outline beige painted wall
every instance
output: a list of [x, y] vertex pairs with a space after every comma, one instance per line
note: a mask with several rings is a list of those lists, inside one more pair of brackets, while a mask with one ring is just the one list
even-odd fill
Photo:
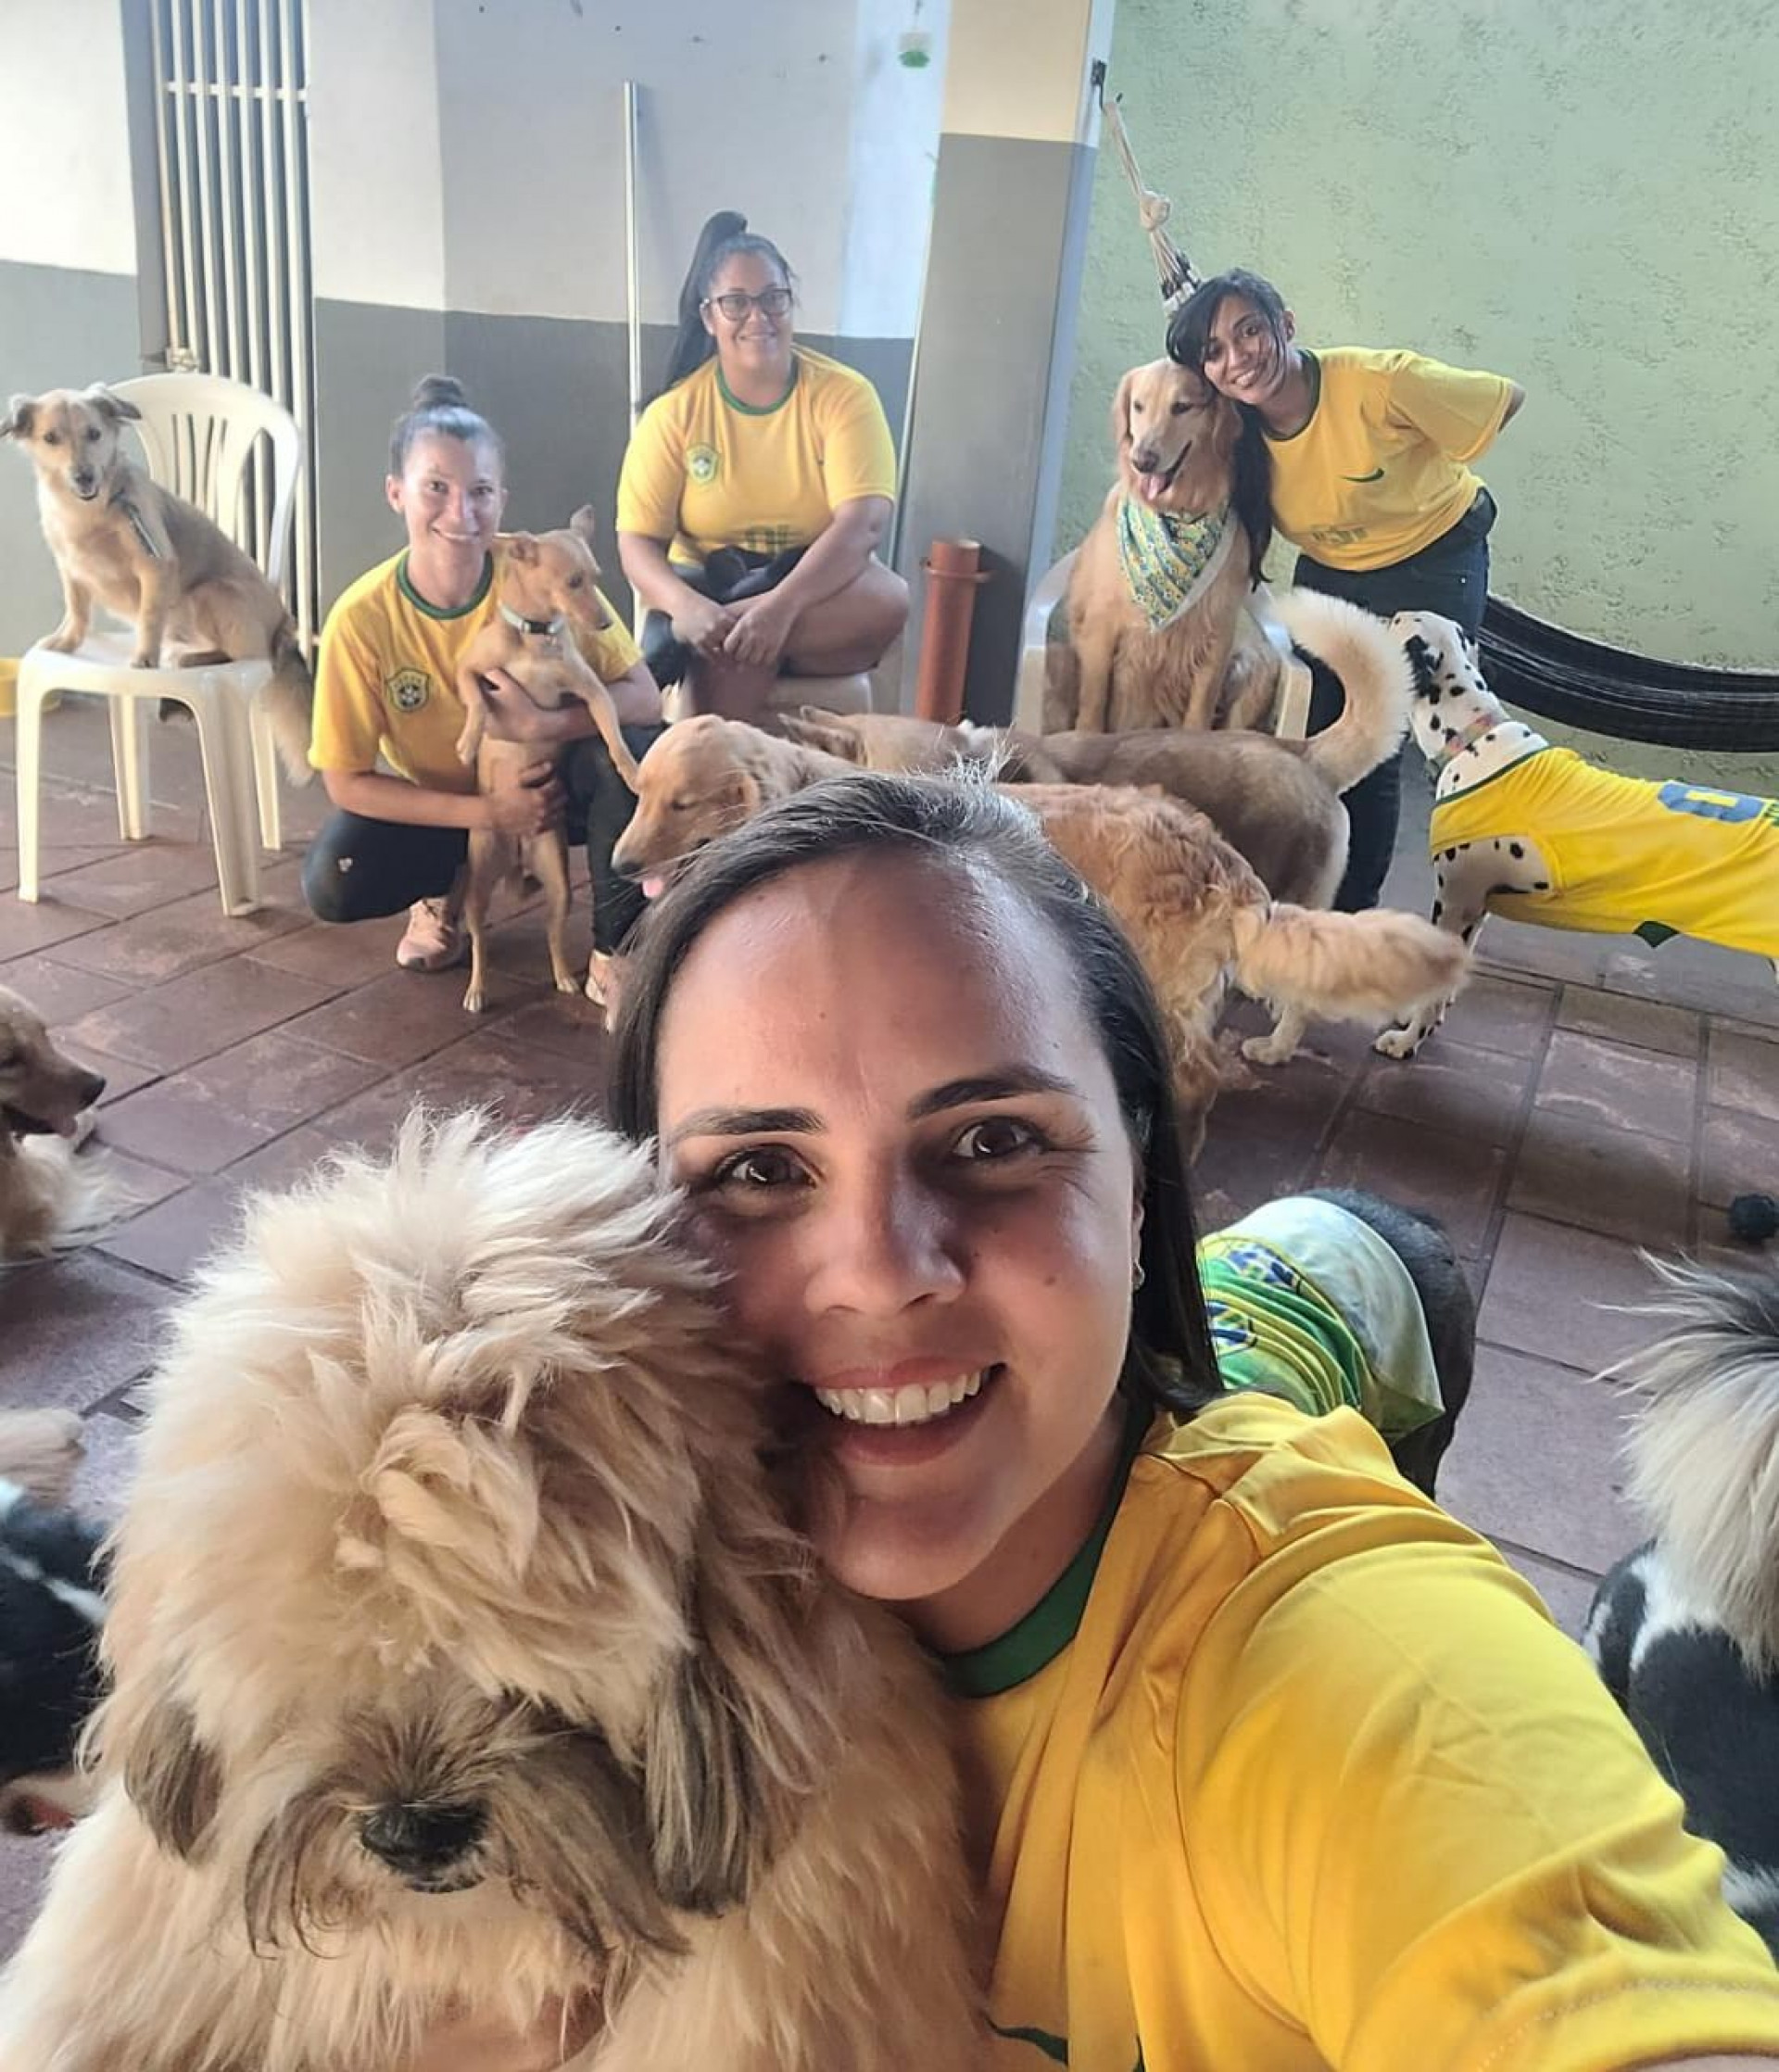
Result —
[[[1531, 400], [1484, 467], [1504, 511], [1495, 536], [1496, 589], [1580, 631], [1687, 661], [1779, 667], [1779, 6], [1755, 0], [1119, 0], [1111, 68], [1146, 178], [1175, 202], [1174, 231], [1202, 272], [1243, 262], [1278, 280], [1308, 341], [1402, 345], [1517, 376]], [[1160, 309], [1149, 249], [1110, 148], [1099, 163], [1057, 543], [1080, 537], [1107, 481], [1106, 406], [1120, 369], [1161, 350]]]

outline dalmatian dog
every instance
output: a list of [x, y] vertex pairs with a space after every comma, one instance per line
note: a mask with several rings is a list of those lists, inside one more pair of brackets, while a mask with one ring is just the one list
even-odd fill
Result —
[[[1432, 920], [1470, 945], [1490, 911], [1521, 921], [1598, 933], [1636, 934], [1653, 945], [1679, 933], [1766, 956], [1779, 976], [1779, 802], [1734, 791], [1629, 778], [1597, 768], [1510, 716], [1487, 689], [1474, 646], [1454, 622], [1431, 613], [1402, 613], [1390, 621], [1415, 671], [1412, 731], [1435, 777], [1430, 838], [1435, 881]], [[1449, 998], [1378, 1036], [1375, 1049], [1397, 1059], [1411, 1058], [1445, 1017]]]

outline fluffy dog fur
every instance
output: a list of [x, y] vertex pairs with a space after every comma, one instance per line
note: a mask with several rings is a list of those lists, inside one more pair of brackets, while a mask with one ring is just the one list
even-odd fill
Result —
[[132, 623], [136, 631], [132, 666], [152, 669], [215, 660], [270, 659], [274, 668], [264, 695], [266, 713], [289, 777], [297, 785], [308, 783], [312, 684], [290, 614], [259, 569], [202, 512], [157, 484], [124, 450], [120, 426], [142, 414], [129, 400], [96, 384], [82, 391], [65, 389], [9, 398], [0, 433], [24, 448], [35, 467], [41, 525], [60, 575], [65, 598], [64, 620], [40, 645], [57, 652], [73, 653], [85, 639], [95, 602]]
[[1202, 732], [1172, 727], [1119, 735], [1079, 731], [1041, 737], [969, 725], [951, 726], [890, 714], [840, 715], [810, 711], [778, 725], [787, 737], [869, 767], [937, 773], [958, 762], [992, 762], [1006, 781], [1154, 786], [1204, 813], [1252, 866], [1275, 899], [1311, 907], [1330, 905], [1344, 871], [1349, 826], [1339, 796], [1395, 751], [1407, 726], [1412, 681], [1407, 657], [1382, 621], [1346, 602], [1301, 590], [1278, 600], [1296, 644], [1332, 670], [1346, 690], [1345, 709], [1334, 725], [1306, 740], [1280, 739], [1267, 733], [1232, 729]]
[[[1274, 903], [1255, 873], [1203, 815], [1159, 794], [1089, 786], [1010, 787], [1039, 816], [1051, 841], [1111, 908], [1141, 956], [1171, 1026], [1181, 1099], [1202, 1139], [1205, 1116], [1227, 1076], [1212, 1031], [1230, 979], [1281, 1010], [1275, 1030], [1243, 1046], [1255, 1062], [1281, 1065], [1293, 1055], [1309, 1015], [1369, 1020], [1384, 1001], [1430, 998], [1460, 982], [1469, 960], [1463, 947], [1417, 917], [1386, 910], [1351, 916]], [[641, 766], [637, 812], [612, 854], [617, 866], [650, 885], [703, 843], [741, 824], [768, 803], [852, 767], [849, 763], [738, 723], [706, 715], [670, 727]]]
[[41, 1017], [19, 996], [0, 987], [0, 1262], [45, 1254], [86, 1241], [114, 1219], [124, 1206], [124, 1193], [100, 1164], [74, 1158], [74, 1147], [91, 1125], [87, 1113], [105, 1090], [104, 1079], [58, 1053]]
[[1668, 1293], [1650, 1311], [1666, 1321], [1659, 1337], [1615, 1371], [1639, 1392], [1629, 1450], [1631, 1493], [1655, 1524], [1655, 1538], [1617, 1564], [1599, 1585], [1584, 1637], [1604, 1678], [1686, 1806], [1688, 1826], [1726, 1852], [1725, 1897], [1779, 1954], [1779, 1277], [1771, 1267], [1726, 1272], [1672, 1263], [1660, 1269]]
[[[1403, 613], [1390, 622], [1415, 668], [1412, 730], [1435, 776], [1432, 846], [1435, 921], [1469, 944], [1492, 911], [1522, 922], [1662, 939], [1676, 931], [1762, 955], [1779, 975], [1779, 802], [1734, 791], [1630, 778], [1593, 768], [1510, 715], [1487, 689], [1473, 645], [1454, 622], [1431, 613]], [[1375, 1047], [1392, 1056], [1411, 1057], [1443, 1018], [1447, 1003], [1434, 1003], [1409, 1022], [1381, 1034]]]
[[66, 1508], [83, 1447], [80, 1418], [58, 1409], [0, 1411], [0, 1827], [16, 1834], [68, 1826], [91, 1805], [90, 1779], [75, 1764], [76, 1738], [98, 1695], [97, 1634], [103, 1619], [101, 1531]]
[[[1212, 389], [1200, 373], [1163, 358], [1124, 373], [1111, 412], [1118, 474], [1098, 518], [1078, 553], [1065, 601], [1068, 646], [1052, 649], [1043, 729], [1128, 732], [1160, 726], [1209, 727], [1218, 722], [1252, 726], [1270, 708], [1277, 660], [1256, 637], [1231, 668], [1243, 601], [1253, 578], [1269, 524], [1239, 491], [1237, 464], [1242, 427], [1237, 407]], [[1219, 567], [1199, 596], [1169, 625], [1154, 631], [1129, 592], [1117, 551], [1118, 512], [1127, 498], [1170, 515], [1203, 517], [1228, 507], [1232, 536]]]
[[[489, 735], [483, 676], [492, 669], [505, 670], [542, 708], [556, 709], [574, 697], [586, 703], [620, 776], [634, 790], [637, 765], [623, 738], [611, 693], [581, 655], [574, 630], [599, 631], [610, 623], [599, 592], [599, 568], [592, 550], [595, 516], [589, 505], [576, 512], [568, 528], [535, 536], [522, 532], [508, 538], [499, 578], [499, 614], [473, 639], [460, 662], [457, 688], [467, 714], [457, 752], [475, 767], [482, 792], [516, 780], [519, 772], [538, 759], [537, 744], [503, 740]], [[463, 917], [471, 946], [471, 972], [462, 1005], [473, 1014], [482, 1011], [486, 995], [486, 931], [494, 896], [501, 884], [528, 868], [546, 891], [548, 952], [557, 991], [576, 993], [583, 986], [568, 964], [565, 936], [571, 891], [566, 841], [560, 828], [526, 841], [477, 828], [469, 836]]]
[[0, 2064], [58, 2072], [400, 2072], [427, 2022], [466, 2009], [531, 2026], [551, 2002], [602, 2005], [602, 2028], [576, 2063], [619, 2072], [721, 2065], [727, 2072], [960, 2071], [978, 2059], [950, 1757], [928, 1670], [898, 1622], [828, 1584], [762, 1467], [776, 1396], [736, 1346], [708, 1269], [679, 1244], [650, 1157], [590, 1125], [561, 1121], [514, 1138], [462, 1117], [405, 1124], [389, 1163], [344, 1156], [292, 1194], [252, 1204], [242, 1242], [203, 1276], [155, 1381], [137, 1483], [115, 1544], [109, 1693], [95, 1723], [102, 1797], [59, 1855], [45, 1908], [0, 1987]]

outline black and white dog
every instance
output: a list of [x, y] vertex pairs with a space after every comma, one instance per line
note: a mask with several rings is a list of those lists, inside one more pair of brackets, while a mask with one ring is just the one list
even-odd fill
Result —
[[0, 1414], [0, 1829], [23, 1834], [69, 1825], [87, 1808], [90, 1788], [75, 1761], [76, 1739], [99, 1694], [98, 1636], [104, 1615], [102, 1529], [65, 1507], [66, 1490], [80, 1454], [79, 1420], [59, 1412], [17, 1411]]
[[1656, 1538], [1618, 1563], [1600, 1584], [1583, 1636], [1603, 1677], [1685, 1805], [1689, 1829], [1718, 1844], [1727, 1858], [1724, 1896], [1779, 1955], [1779, 1275], [1771, 1268], [1729, 1271], [1673, 1264], [1660, 1268], [1669, 1293], [1655, 1309], [1670, 1325], [1656, 1342], [1615, 1371], [1646, 1395], [1630, 1440], [1631, 1492], [1656, 1523]]

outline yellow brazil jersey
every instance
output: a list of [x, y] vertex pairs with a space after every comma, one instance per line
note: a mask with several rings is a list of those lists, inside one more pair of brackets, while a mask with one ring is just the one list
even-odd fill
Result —
[[1779, 959], [1779, 801], [1673, 781], [1634, 779], [1596, 767], [1568, 749], [1546, 747], [1434, 803], [1429, 842], [1434, 853], [1461, 844], [1521, 837], [1533, 842], [1546, 875], [1540, 890], [1490, 892], [1489, 911], [1548, 926], [1601, 933], [1636, 933], [1655, 943], [1677, 933]]
[[633, 434], [624, 461], [618, 491], [617, 529], [670, 543], [674, 559], [695, 564], [725, 545], [772, 555], [810, 543], [825, 530], [839, 506], [866, 496], [895, 497], [895, 452], [882, 406], [869, 380], [852, 369], [801, 347], [794, 348], [792, 383], [781, 403], [763, 409], [742, 404], [728, 392], [714, 357], [647, 407]]
[[[481, 587], [466, 605], [450, 613], [424, 601], [407, 580], [406, 550], [368, 572], [341, 594], [328, 615], [320, 643], [309, 763], [320, 771], [369, 772], [380, 756], [398, 774], [430, 789], [467, 794], [475, 790], [475, 772], [460, 762], [455, 747], [465, 715], [455, 684], [459, 661], [471, 641], [497, 614], [496, 578], [503, 547], [498, 542]], [[603, 682], [615, 682], [639, 660], [639, 651], [607, 599], [599, 595], [611, 624], [603, 632], [578, 639], [587, 663]]]
[[1298, 433], [1266, 439], [1272, 464], [1272, 513], [1278, 531], [1312, 558], [1332, 567], [1361, 571], [1391, 566], [1427, 547], [1463, 518], [1482, 485], [1468, 465], [1488, 448], [1502, 425], [1513, 385], [1497, 374], [1457, 369], [1410, 351], [1337, 347], [1306, 355], [1318, 387], [1311, 418]]
[[967, 1803], [999, 1810], [992, 1830], [978, 1838], [998, 1943], [990, 1990], [994, 2072], [1580, 2072], [1736, 2049], [1779, 2055], [1779, 1977], [1758, 1937], [1722, 1901], [1721, 1853], [1683, 1832], [1680, 1806], [1588, 1663], [1494, 1550], [1398, 1479], [1376, 1434], [1347, 1408], [1313, 1420], [1287, 1404], [1244, 1393], [1217, 1403], [1182, 1429], [1159, 1421], [1142, 1440], [1111, 1515], [1043, 1602], [1003, 1638], [946, 1665], [962, 1713]]

